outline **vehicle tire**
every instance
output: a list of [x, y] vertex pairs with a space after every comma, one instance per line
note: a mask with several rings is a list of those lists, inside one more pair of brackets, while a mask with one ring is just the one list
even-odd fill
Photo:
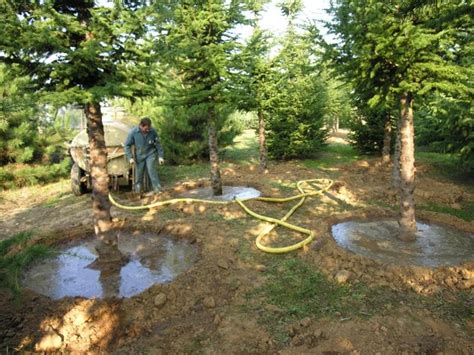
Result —
[[78, 163], [74, 163], [71, 169], [71, 187], [72, 191], [76, 196], [80, 196], [86, 193], [87, 191], [87, 185], [86, 183], [81, 181], [81, 179], [84, 175], [85, 174], [83, 170], [76, 164]]

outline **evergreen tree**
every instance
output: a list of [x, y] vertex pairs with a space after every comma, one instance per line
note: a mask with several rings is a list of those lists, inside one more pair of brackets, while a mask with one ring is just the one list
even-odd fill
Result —
[[197, 125], [204, 123], [208, 126], [209, 155], [211, 166], [211, 182], [214, 195], [222, 195], [222, 184], [219, 166], [217, 133], [219, 125], [224, 121], [229, 111], [230, 96], [229, 91], [229, 74], [232, 70], [232, 63], [231, 59], [238, 46], [236, 35], [231, 32], [236, 26], [249, 23], [243, 11], [251, 8], [253, 2], [215, 0], [180, 0], [171, 2], [169, 9], [169, 16], [163, 29], [164, 37], [158, 39], [157, 45], [167, 63], [175, 70], [182, 84], [181, 88], [174, 93], [175, 101], [185, 110], [192, 113]]
[[415, 117], [415, 126], [417, 146], [422, 146], [432, 151], [447, 153], [453, 153], [460, 157], [460, 166], [467, 172], [474, 171], [474, 110], [472, 104], [472, 97], [469, 95], [461, 94], [456, 97], [439, 92], [435, 92], [428, 96], [423, 102]]
[[[242, 68], [236, 75], [240, 90], [237, 91], [239, 104], [239, 108], [248, 112], [252, 111], [256, 112], [258, 120], [259, 154], [259, 165], [261, 172], [267, 168], [267, 159], [266, 130], [265, 125], [272, 108], [272, 101], [276, 94], [276, 83], [273, 68], [273, 63], [269, 56], [271, 47], [270, 42], [270, 36], [263, 30], [259, 26], [257, 21], [252, 34], [247, 42], [239, 58], [241, 61]], [[259, 17], [257, 12], [254, 17]]]
[[340, 35], [342, 42], [337, 46], [338, 53], [337, 62], [354, 82], [356, 90], [367, 80], [370, 84], [365, 86], [365, 91], [372, 97], [367, 101], [374, 105], [396, 95], [400, 103], [399, 141], [400, 145], [400, 163], [394, 162], [400, 171], [400, 238], [407, 240], [413, 239], [416, 229], [414, 197], [414, 152], [413, 105], [415, 97], [422, 99], [429, 92], [437, 90], [453, 93], [473, 92], [469, 85], [469, 69], [457, 64], [453, 57], [457, 57], [459, 50], [458, 32], [465, 34], [467, 30], [465, 23], [472, 23], [469, 14], [472, 9], [469, 5], [458, 1], [450, 1], [437, 3], [413, 1], [390, 1], [382, 3], [371, 0], [361, 0], [353, 1], [339, 0], [332, 10], [335, 19], [331, 30]]
[[[313, 26], [307, 26], [302, 34], [297, 34], [293, 23], [296, 13], [290, 13], [288, 31], [281, 50], [276, 58], [273, 73], [275, 84], [272, 90], [271, 111], [268, 122], [268, 149], [271, 156], [278, 159], [285, 159], [310, 156], [319, 150], [324, 143], [327, 133], [324, 127], [327, 104], [327, 91], [320, 74], [321, 70], [319, 66], [321, 57], [320, 49], [315, 45], [319, 40], [318, 30]], [[296, 6], [290, 8], [299, 9]]]
[[327, 94], [327, 99], [325, 111], [326, 111], [326, 116], [325, 120], [334, 132], [337, 132], [341, 124], [347, 127], [351, 120], [352, 114], [352, 104], [350, 94], [350, 86], [334, 77], [336, 76], [333, 71], [323, 70], [322, 75], [323, 81], [326, 82]]
[[25, 76], [17, 76], [14, 67], [0, 64], [0, 166], [10, 162], [24, 163], [31, 162], [39, 152], [38, 140], [37, 123], [36, 117], [38, 113], [37, 97], [32, 93], [30, 80]]
[[112, 231], [108, 190], [107, 157], [100, 104], [105, 98], [115, 96], [131, 96], [135, 93], [144, 91], [148, 87], [144, 81], [148, 78], [146, 60], [150, 58], [138, 45], [145, 30], [141, 12], [128, 9], [118, 1], [113, 2], [110, 7], [96, 6], [94, 0], [64, 0], [58, 1], [46, 0], [41, 2], [19, 1], [1, 1], [0, 6], [1, 19], [0, 24], [0, 61], [14, 63], [22, 68], [24, 74], [29, 75], [34, 82], [38, 92], [49, 93], [50, 100], [63, 103], [75, 103], [84, 105], [89, 137], [91, 171], [93, 190], [93, 206], [95, 231], [103, 246], [116, 244], [116, 236]]

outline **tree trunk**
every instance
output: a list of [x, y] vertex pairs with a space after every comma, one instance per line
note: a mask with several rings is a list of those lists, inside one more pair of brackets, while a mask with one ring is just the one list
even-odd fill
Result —
[[395, 144], [393, 157], [392, 176], [392, 187], [396, 189], [400, 189], [400, 140], [401, 132], [400, 134], [401, 124], [401, 118], [400, 116], [398, 120], [397, 118], [397, 125], [395, 137]]
[[339, 117], [337, 116], [335, 116], [332, 123], [332, 129], [333, 133], [337, 133], [339, 129]]
[[400, 138], [400, 214], [399, 221], [400, 231], [399, 235], [400, 239], [407, 241], [415, 239], [416, 226], [415, 213], [415, 203], [414, 199], [415, 179], [414, 138], [413, 105], [413, 99], [411, 93], [404, 93], [401, 98], [401, 107]]
[[125, 262], [126, 258], [121, 254], [117, 244], [117, 235], [113, 228], [110, 211], [111, 206], [108, 198], [109, 190], [109, 178], [107, 170], [107, 153], [105, 141], [104, 129], [100, 104], [96, 102], [88, 102], [85, 107], [85, 113], [87, 121], [87, 128], [89, 141], [90, 157], [90, 172], [92, 180], [92, 205], [94, 220], [94, 228], [98, 243], [96, 249], [99, 255], [98, 258], [90, 267], [101, 269], [102, 264], [118, 264], [117, 267]]
[[211, 169], [211, 182], [213, 193], [216, 196], [222, 195], [222, 184], [219, 166], [218, 150], [217, 133], [216, 122], [215, 115], [212, 109], [210, 111], [209, 109], [208, 122], [209, 150]]
[[259, 111], [258, 113], [259, 127], [259, 157], [260, 163], [259, 167], [261, 172], [264, 172], [267, 167], [267, 152], [266, 143], [265, 126], [265, 122], [263, 112]]
[[391, 117], [389, 113], [387, 113], [386, 118], [386, 120], [384, 126], [384, 137], [382, 153], [382, 164], [384, 165], [388, 165], [390, 161], [391, 139], [392, 130], [391, 121]]

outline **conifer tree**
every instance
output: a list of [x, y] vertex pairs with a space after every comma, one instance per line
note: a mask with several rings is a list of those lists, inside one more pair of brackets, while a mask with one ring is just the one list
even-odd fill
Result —
[[237, 79], [240, 90], [237, 92], [240, 109], [256, 112], [258, 120], [259, 154], [259, 165], [260, 171], [264, 171], [267, 167], [267, 155], [266, 132], [265, 124], [268, 119], [272, 105], [272, 99], [275, 95], [276, 86], [274, 73], [272, 68], [273, 64], [269, 56], [270, 48], [270, 36], [263, 30], [259, 26], [257, 21], [252, 34], [241, 53], [240, 58], [242, 65], [242, 70], [237, 73]]
[[38, 123], [35, 119], [38, 112], [37, 99], [32, 92], [30, 80], [25, 76], [17, 76], [14, 67], [0, 64], [0, 165], [11, 162], [24, 163], [32, 161], [39, 148], [37, 144], [37, 127]]
[[244, 14], [244, 10], [252, 8], [253, 2], [214, 0], [178, 0], [170, 3], [169, 16], [163, 29], [164, 36], [157, 39], [157, 47], [170, 67], [176, 71], [182, 82], [182, 89], [175, 94], [177, 102], [193, 111], [196, 117], [205, 117], [208, 130], [209, 153], [211, 168], [211, 184], [214, 195], [222, 195], [222, 184], [219, 166], [217, 132], [219, 124], [226, 118], [224, 113], [230, 102], [229, 87], [229, 75], [232, 70], [232, 64], [231, 60], [233, 53], [238, 47], [237, 36], [230, 31], [239, 25], [249, 23]]
[[[400, 238], [406, 240], [414, 239], [416, 228], [414, 196], [414, 153], [413, 106], [415, 98], [422, 99], [424, 95], [434, 90], [438, 90], [452, 93], [473, 92], [468, 83], [469, 70], [450, 59], [459, 52], [457, 31], [465, 32], [463, 21], [471, 21], [469, 17], [470, 5], [453, 1], [435, 3], [414, 1], [410, 0], [381, 2], [370, 0], [359, 0], [355, 1], [339, 0], [332, 9], [335, 19], [331, 29], [340, 36], [342, 40], [337, 46], [339, 55], [336, 60], [348, 74], [348, 78], [359, 85], [367, 80], [371, 83], [383, 82], [389, 97], [397, 96], [400, 104], [399, 140], [400, 144]], [[368, 90], [372, 92], [370, 100], [373, 105], [385, 99], [377, 89], [378, 85], [369, 85]]]
[[49, 96], [51, 100], [64, 103], [75, 103], [83, 105], [87, 119], [87, 127], [89, 136], [94, 222], [95, 231], [103, 246], [116, 245], [116, 234], [113, 234], [108, 196], [107, 151], [105, 145], [100, 102], [106, 98], [116, 96], [131, 96], [146, 89], [146, 61], [148, 57], [138, 45], [144, 32], [144, 21], [140, 17], [140, 10], [132, 11], [116, 0], [108, 7], [96, 6], [94, 0], [46, 0], [41, 2], [25, 1], [1, 1], [0, 6], [1, 19], [0, 24], [0, 61], [15, 64], [22, 68], [24, 75], [29, 75], [35, 84], [37, 91]]
[[[310, 156], [318, 151], [323, 144], [328, 131], [324, 128], [327, 104], [327, 91], [321, 79], [321, 51], [316, 45], [319, 40], [319, 33], [316, 27], [310, 25], [303, 29], [303, 33], [297, 33], [294, 23], [296, 16], [296, 11], [300, 9], [299, 1], [283, 2], [283, 13], [288, 14], [288, 29], [280, 51], [274, 60], [273, 73], [274, 88], [272, 90], [271, 112], [268, 122], [268, 149], [271, 156], [277, 159], [285, 159]], [[292, 6], [284, 6], [288, 4]]]

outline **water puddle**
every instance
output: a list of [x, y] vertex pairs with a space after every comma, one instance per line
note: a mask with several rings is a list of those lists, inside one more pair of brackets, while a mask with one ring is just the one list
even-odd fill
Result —
[[226, 201], [230, 201], [236, 199], [248, 199], [255, 198], [261, 196], [261, 192], [251, 187], [233, 186], [223, 186], [223, 195], [219, 196], [214, 196], [211, 187], [206, 187], [190, 190], [180, 195], [181, 197], [201, 199], [211, 200]]
[[54, 299], [78, 296], [89, 298], [120, 297], [130, 297], [142, 292], [154, 284], [170, 282], [193, 265], [197, 259], [197, 248], [186, 241], [181, 241], [149, 233], [136, 233], [120, 231], [118, 247], [122, 254], [128, 257], [128, 262], [121, 267], [98, 270], [89, 267], [98, 257], [95, 249], [97, 242], [95, 238], [78, 241], [63, 246], [56, 256], [39, 262], [31, 267], [26, 273], [22, 282], [23, 286]]
[[416, 241], [412, 242], [403, 242], [397, 238], [398, 225], [397, 221], [389, 220], [359, 222], [353, 221], [340, 223], [332, 226], [332, 235], [339, 245], [355, 253], [385, 262], [401, 265], [415, 265], [429, 267], [456, 265], [469, 260], [474, 260], [474, 234], [434, 224], [417, 223], [418, 231]]

